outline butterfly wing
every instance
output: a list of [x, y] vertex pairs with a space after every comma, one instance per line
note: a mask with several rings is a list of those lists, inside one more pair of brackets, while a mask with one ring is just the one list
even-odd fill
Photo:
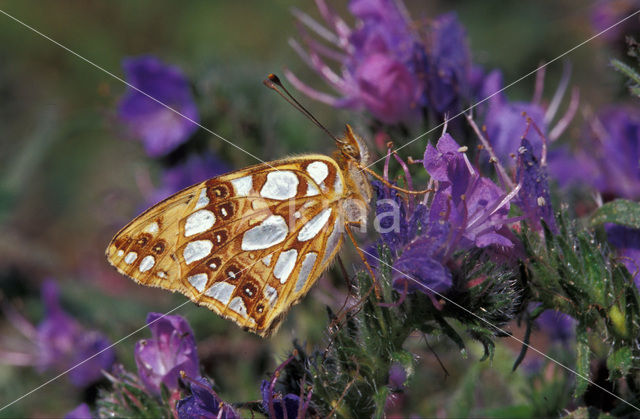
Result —
[[115, 236], [107, 250], [107, 258], [120, 272], [142, 284], [181, 292], [194, 301], [262, 336], [268, 336], [274, 331], [290, 307], [301, 299], [332, 260], [342, 243], [343, 219], [339, 203], [343, 196], [344, 176], [337, 163], [331, 158], [321, 155], [307, 155], [251, 167], [202, 182], [179, 192], [141, 214]]

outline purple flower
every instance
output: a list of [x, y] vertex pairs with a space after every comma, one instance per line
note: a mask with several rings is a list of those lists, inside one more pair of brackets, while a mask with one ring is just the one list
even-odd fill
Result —
[[429, 105], [438, 113], [455, 112], [460, 109], [460, 99], [468, 98], [471, 80], [471, 54], [469, 48], [466, 31], [459, 21], [457, 15], [453, 12], [439, 16], [431, 25], [428, 38], [425, 74], [427, 81], [427, 93]]
[[[486, 75], [482, 90], [482, 99], [494, 95], [489, 99], [485, 117], [485, 123], [488, 138], [496, 154], [504, 165], [511, 160], [509, 155], [515, 153], [520, 144], [521, 139], [527, 130], [527, 121], [523, 111], [542, 131], [546, 135], [548, 130], [545, 120], [545, 111], [539, 104], [527, 102], [510, 102], [503, 93], [494, 94], [503, 87], [502, 74], [497, 69]], [[534, 155], [541, 156], [542, 140], [537, 137], [532, 146]]]
[[405, 247], [403, 252], [393, 264], [392, 283], [393, 288], [400, 293], [419, 291], [428, 294], [435, 292], [441, 293], [449, 289], [452, 285], [452, 272], [445, 266], [444, 249], [437, 245], [446, 241], [447, 233], [443, 230], [436, 230], [436, 235], [432, 229], [424, 236], [418, 238]]
[[586, 183], [598, 190], [606, 200], [617, 198], [639, 199], [640, 193], [640, 108], [631, 106], [611, 106], [598, 113], [597, 118], [592, 118], [586, 134], [582, 136], [583, 142], [574, 150], [562, 149], [555, 154], [550, 156], [550, 168], [554, 177], [563, 185], [582, 183]]
[[154, 204], [183, 189], [190, 186], [225, 173], [231, 170], [229, 166], [214, 154], [208, 153], [204, 153], [201, 155], [192, 155], [183, 163], [165, 170], [162, 176], [161, 186], [151, 193], [148, 200], [150, 204]]
[[401, 416], [402, 412], [402, 408], [406, 398], [405, 394], [403, 392], [407, 378], [407, 374], [404, 367], [400, 363], [394, 362], [391, 366], [389, 370], [388, 386], [390, 391], [385, 402], [385, 414], [389, 417]]
[[360, 101], [376, 118], [385, 123], [391, 124], [409, 119], [416, 112], [418, 84], [416, 79], [403, 63], [390, 57], [385, 54], [377, 53], [369, 56], [358, 66], [355, 72], [355, 77], [358, 88]]
[[293, 361], [296, 355], [295, 353], [277, 367], [272, 376], [270, 381], [263, 380], [261, 384], [262, 404], [263, 410], [270, 419], [280, 419], [285, 418], [289, 419], [306, 417], [312, 393], [311, 388], [304, 399], [295, 394], [286, 394], [283, 398], [282, 394], [274, 392], [274, 388], [277, 380], [281, 373], [288, 364]]
[[[380, 229], [382, 242], [398, 255], [393, 264], [392, 285], [395, 290], [401, 293], [421, 291], [429, 295], [435, 292], [444, 292], [453, 285], [453, 275], [449, 266], [455, 251], [492, 247], [492, 254], [499, 250], [516, 249], [516, 239], [507, 226], [512, 220], [508, 218], [509, 203], [517, 191], [507, 194], [490, 180], [480, 176], [465, 155], [466, 147], [460, 147], [449, 134], [443, 134], [436, 147], [428, 145], [422, 162], [426, 170], [437, 185], [437, 190], [430, 200], [417, 204], [411, 201], [406, 204], [395, 192], [386, 187], [374, 183], [378, 199], [374, 224]], [[411, 180], [407, 172], [407, 183], [411, 189]], [[385, 164], [385, 173], [389, 172]], [[506, 252], [502, 258], [508, 257]], [[390, 228], [395, 224], [395, 229]]]
[[591, 15], [591, 24], [594, 32], [599, 33], [606, 30], [601, 36], [605, 41], [612, 42], [623, 41], [625, 34], [640, 32], [640, 25], [637, 16], [626, 21], [623, 24], [617, 25], [610, 29], [607, 29], [632, 13], [640, 7], [640, 0], [599, 0], [593, 7]]
[[605, 224], [608, 242], [617, 249], [618, 258], [626, 267], [631, 274], [637, 287], [640, 289], [640, 230], [614, 224]]
[[445, 134], [439, 139], [436, 148], [428, 144], [423, 161], [424, 167], [434, 180], [438, 181], [439, 185], [430, 207], [430, 222], [448, 222], [455, 239], [451, 249], [468, 248], [472, 246], [483, 247], [494, 245], [513, 247], [512, 238], [505, 226], [508, 222], [509, 204], [508, 196], [488, 178], [481, 177], [466, 157], [465, 151], [449, 134]]
[[[357, 21], [353, 30], [322, 0], [316, 0], [317, 5], [323, 18], [333, 32], [329, 31], [305, 14], [298, 12], [297, 16], [301, 23], [331, 44], [332, 48], [313, 39], [305, 29], [301, 27], [302, 40], [307, 45], [307, 52], [294, 40], [292, 45], [303, 59], [334, 89], [343, 96], [337, 97], [311, 88], [290, 72], [285, 73], [291, 83], [304, 93], [315, 99], [339, 108], [366, 109], [382, 122], [390, 124], [409, 121], [416, 116], [424, 88], [415, 71], [414, 55], [417, 49], [423, 49], [395, 2], [390, 0], [352, 0], [349, 4], [349, 9]], [[338, 74], [325, 60], [329, 60], [342, 68]]]
[[[198, 129], [199, 115], [190, 88], [188, 81], [179, 68], [165, 64], [155, 57], [149, 56], [143, 56], [123, 60], [126, 81], [141, 91], [129, 87], [119, 105], [119, 118], [126, 124], [132, 135], [142, 141], [149, 156], [155, 157], [167, 154], [186, 141]], [[148, 95], [185, 116], [180, 115], [148, 97]]]
[[543, 107], [541, 103], [542, 95], [544, 74], [543, 69], [539, 71], [533, 100], [516, 102], [508, 100], [504, 93], [500, 92], [503, 87], [502, 74], [497, 70], [492, 71], [485, 77], [479, 92], [479, 100], [484, 100], [488, 98], [488, 103], [482, 111], [488, 139], [496, 155], [502, 164], [513, 166], [516, 162], [510, 157], [515, 156], [521, 140], [528, 133], [530, 124], [536, 125], [535, 134], [528, 137], [533, 154], [538, 158], [542, 157], [543, 141], [554, 141], [559, 138], [566, 129], [575, 115], [579, 102], [579, 93], [575, 88], [572, 92], [570, 102], [563, 116], [554, 123], [554, 120], [568, 85], [570, 76], [570, 68], [566, 66], [560, 82], [549, 105]]
[[566, 342], [575, 335], [576, 320], [564, 313], [554, 310], [546, 310], [535, 320], [538, 327], [554, 341], [561, 342]]
[[405, 386], [407, 378], [407, 374], [405, 369], [400, 363], [394, 362], [391, 366], [389, 373], [388, 386], [394, 391], [401, 391]]
[[[372, 181], [377, 196], [375, 226], [384, 244], [397, 256], [393, 265], [392, 277], [394, 289], [400, 293], [413, 292], [417, 290], [427, 293], [444, 291], [452, 285], [451, 272], [438, 260], [443, 254], [443, 243], [447, 235], [442, 225], [430, 222], [428, 209], [423, 203], [405, 202], [395, 190], [377, 181]], [[388, 173], [390, 153], [386, 159], [384, 173]], [[411, 186], [412, 181], [408, 170], [406, 170], [407, 182]], [[371, 258], [372, 266], [378, 266], [377, 259]], [[403, 161], [396, 157], [404, 168], [407, 168]], [[369, 248], [372, 252], [376, 250]]]
[[223, 402], [211, 387], [210, 383], [204, 378], [198, 378], [190, 382], [191, 395], [178, 401], [176, 408], [179, 419], [199, 419], [203, 418], [208, 419], [234, 419], [240, 417], [230, 405]]
[[[411, 23], [401, 2], [390, 0], [353, 0], [349, 2], [349, 10], [357, 21], [353, 29], [321, 0], [316, 0], [319, 10], [330, 30], [320, 25], [305, 14], [298, 12], [297, 16], [301, 24], [302, 41], [306, 44], [307, 52], [295, 41], [291, 41], [295, 50], [341, 97], [334, 96], [311, 88], [288, 71], [286, 76], [300, 90], [311, 97], [336, 107], [356, 109], [366, 108], [379, 121], [389, 124], [411, 121], [419, 115], [419, 109], [426, 106], [438, 114], [459, 110], [461, 99], [468, 99], [471, 91], [472, 74], [471, 57], [466, 34], [455, 13], [441, 15], [425, 28], [417, 28]], [[328, 43], [318, 42], [308, 34], [307, 30], [312, 31]], [[333, 70], [332, 65], [340, 67], [340, 71]]]
[[[292, 394], [286, 394], [284, 397], [280, 394], [273, 392], [272, 383], [264, 379], [261, 384], [262, 402], [263, 409], [266, 411], [271, 419], [284, 419], [285, 417], [289, 419], [300, 418], [305, 417], [307, 407], [304, 401], [302, 401], [298, 395]], [[271, 413], [273, 410], [273, 416]]]
[[[102, 378], [102, 370], [109, 370], [115, 361], [115, 354], [113, 349], [106, 349], [111, 344], [104, 336], [97, 332], [84, 329], [77, 321], [62, 310], [59, 301], [57, 284], [52, 280], [46, 280], [42, 287], [42, 297], [46, 311], [46, 316], [37, 329], [37, 343], [39, 348], [38, 361], [39, 369], [44, 370], [54, 369], [60, 371], [75, 367], [69, 372], [70, 382], [79, 387], [84, 387]], [[100, 352], [100, 354], [92, 358], [91, 357]]]
[[376, 230], [385, 244], [390, 248], [395, 250], [399, 246], [406, 243], [408, 226], [406, 215], [406, 207], [402, 199], [395, 190], [390, 189], [377, 180], [373, 180], [372, 185], [376, 193], [376, 218], [375, 216]]
[[152, 338], [138, 341], [136, 345], [134, 354], [140, 378], [149, 391], [156, 394], [160, 393], [162, 383], [170, 390], [177, 389], [179, 384], [180, 371], [184, 371], [189, 377], [199, 377], [199, 363], [193, 333], [186, 320], [182, 316], [163, 315], [159, 313], [148, 313], [147, 322], [152, 334]]
[[58, 297], [58, 289], [55, 281], [49, 279], [42, 284], [42, 298], [46, 313], [42, 322], [36, 327], [10, 306], [5, 306], [5, 313], [9, 322], [29, 340], [24, 349], [17, 351], [10, 351], [0, 350], [0, 362], [12, 365], [36, 367], [40, 372], [53, 370], [59, 372], [67, 371], [72, 384], [79, 387], [85, 387], [103, 378], [102, 370], [110, 371], [115, 361], [115, 352], [110, 347], [110, 342], [100, 333], [83, 328], [75, 319], [63, 311], [60, 305]]
[[400, 196], [397, 191], [385, 186], [377, 180], [373, 180], [372, 184], [377, 195], [375, 224], [377, 233], [378, 232], [382, 240], [391, 250], [396, 251], [400, 249], [415, 237], [426, 222], [427, 211], [427, 207], [420, 203], [407, 208], [407, 204]]
[[69, 412], [63, 417], [66, 419], [90, 419], [93, 417], [89, 407], [86, 403], [82, 403], [76, 407], [76, 408]]
[[541, 166], [538, 160], [533, 153], [531, 143], [526, 139], [522, 139], [521, 146], [518, 153], [517, 177], [521, 187], [517, 197], [516, 203], [523, 212], [525, 218], [532, 229], [538, 231], [542, 231], [542, 226], [540, 220], [544, 220], [551, 232], [557, 235], [558, 231], [556, 224], [551, 203], [546, 167]]

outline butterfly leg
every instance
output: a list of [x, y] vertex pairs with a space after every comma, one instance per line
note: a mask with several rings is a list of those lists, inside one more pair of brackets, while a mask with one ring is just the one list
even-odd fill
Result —
[[363, 171], [367, 172], [388, 187], [410, 195], [422, 195], [427, 193], [434, 192], [434, 189], [430, 188], [424, 190], [416, 191], [409, 190], [398, 186], [394, 185], [384, 178], [376, 173], [372, 170], [365, 166], [359, 165], [358, 167]]
[[373, 282], [375, 294], [377, 299], [382, 300], [380, 287], [375, 274], [372, 268], [368, 262], [363, 252], [361, 251], [349, 226], [351, 224], [359, 226], [362, 224], [355, 221], [345, 223], [345, 229], [357, 252], [359, 256], [365, 265], [371, 276]]

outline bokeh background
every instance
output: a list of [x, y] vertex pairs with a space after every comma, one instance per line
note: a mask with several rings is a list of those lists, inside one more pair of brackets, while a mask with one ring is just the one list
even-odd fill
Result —
[[[98, 330], [114, 342], [143, 326], [147, 312], [166, 312], [185, 301], [182, 296], [139, 286], [115, 272], [104, 259], [104, 250], [114, 233], [150, 204], [156, 192], [163, 188], [163, 170], [180, 163], [186, 154], [180, 151], [160, 160], [147, 157], [141, 144], [131, 139], [117, 119], [117, 104], [126, 87], [119, 81], [7, 17], [0, 14], [0, 298], [5, 311], [0, 321], [0, 350], [16, 352], [29, 345], [6, 313], [14, 309], [35, 325], [45, 316], [39, 290], [45, 278], [55, 279], [61, 290], [62, 307], [85, 327]], [[123, 78], [122, 59], [148, 53], [181, 68], [191, 81], [204, 126], [266, 161], [297, 153], [333, 151], [332, 141], [261, 83], [266, 74], [288, 68], [315, 86], [323, 86], [288, 45], [288, 39], [297, 34], [291, 9], [294, 5], [317, 18], [314, 3], [282, 0], [168, 2], [164, 1], [85, 1], [29, 2], [10, 0], [0, 3], [3, 10], [117, 76]], [[416, 19], [455, 10], [467, 29], [474, 61], [488, 68], [500, 68], [508, 84], [595, 34], [591, 21], [594, 3], [580, 0], [510, 1], [405, 1]], [[553, 382], [555, 387], [536, 386], [524, 368], [513, 374], [510, 370], [519, 346], [502, 340], [493, 362], [478, 362], [482, 349], [475, 346], [463, 357], [448, 340], [429, 337], [432, 352], [418, 335], [409, 344], [420, 359], [419, 370], [406, 397], [411, 411], [421, 415], [518, 415], [534, 391], [548, 392], [548, 397], [570, 397], [563, 377]], [[188, 304], [176, 312], [188, 319], [194, 330], [201, 360], [224, 400], [259, 400], [258, 385], [286, 355], [293, 339], [313, 345], [323, 341], [326, 324], [325, 304], [338, 311], [346, 289], [343, 278], [335, 268], [329, 271], [303, 302], [293, 310], [275, 338], [264, 340], [242, 331], [203, 308]], [[609, 69], [609, 58], [625, 56], [623, 39], [600, 39], [588, 43], [565, 57], [572, 64], [572, 85], [580, 88], [581, 103], [595, 107], [625, 93], [621, 78]], [[92, 401], [103, 382], [79, 389], [63, 376], [0, 413], [3, 417], [41, 417], [62, 415], [83, 401]], [[0, 405], [5, 405], [56, 375], [56, 371], [0, 364]], [[227, 169], [238, 169], [257, 162], [253, 158], [201, 130], [190, 147], [217, 156]], [[332, 132], [340, 132], [347, 121], [374, 142], [359, 113], [334, 109], [300, 96], [308, 107]], [[115, 346], [118, 361], [134, 371], [133, 345], [149, 333], [144, 329]], [[507, 90], [512, 99], [531, 98], [535, 78], [529, 77]], [[550, 97], [560, 78], [562, 60], [548, 66], [545, 97]], [[434, 132], [404, 151], [404, 156], [420, 156]], [[349, 248], [343, 254], [351, 273], [357, 262]], [[412, 132], [405, 138], [392, 139], [401, 145], [421, 132]], [[546, 377], [561, 376], [553, 366], [547, 366]], [[556, 350], [553, 354], [563, 361], [568, 355]], [[346, 10], [345, 3], [332, 2], [338, 10]], [[547, 342], [542, 338], [533, 341], [545, 349]], [[434, 353], [438, 354], [447, 372], [440, 365]]]

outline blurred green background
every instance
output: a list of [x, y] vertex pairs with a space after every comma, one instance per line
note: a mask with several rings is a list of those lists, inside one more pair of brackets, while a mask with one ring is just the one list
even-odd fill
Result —
[[[144, 208], [144, 191], [158, 183], [161, 165], [146, 156], [139, 142], [127, 141], [115, 118], [116, 104], [126, 87], [119, 81], [7, 17], [0, 14], [0, 288], [3, 304], [12, 304], [36, 324], [43, 315], [38, 286], [46, 276], [56, 278], [61, 285], [63, 306], [86, 326], [106, 333], [113, 342], [142, 326], [148, 311], [166, 312], [184, 301], [184, 297], [137, 285], [116, 273], [106, 262], [103, 252], [114, 233]], [[39, 2], [12, 0], [1, 2], [1, 9], [120, 78], [122, 58], [150, 53], [182, 68], [194, 84], [201, 113], [215, 115], [201, 124], [266, 161], [297, 152], [332, 152], [332, 141], [261, 83], [266, 74], [288, 68], [313, 85], [322, 86], [286, 42], [297, 33], [290, 10], [293, 4], [317, 18], [314, 2], [276, 1], [73, 1]], [[503, 70], [506, 83], [513, 81], [593, 35], [589, 20], [593, 3], [579, 0], [511, 1], [441, 1], [406, 1], [415, 19], [455, 10], [468, 30], [474, 61], [488, 69], [497, 67]], [[332, 269], [301, 305], [295, 308], [274, 339], [264, 340], [244, 332], [205, 309], [189, 304], [177, 311], [188, 319], [195, 331], [200, 357], [224, 399], [231, 401], [258, 399], [259, 383], [286, 354], [292, 339], [315, 344], [324, 341], [325, 304], [338, 311], [345, 286], [341, 276]], [[527, 393], [534, 391], [525, 373], [509, 374], [517, 346], [504, 341], [494, 362], [478, 363], [479, 347], [464, 359], [449, 341], [429, 338], [450, 374], [447, 378], [420, 335], [409, 344], [421, 361], [408, 397], [414, 412], [423, 415], [526, 414], [527, 410], [490, 410], [513, 405], [527, 405]], [[595, 40], [566, 56], [573, 66], [572, 83], [581, 89], [581, 103], [596, 107], [624, 91], [619, 78], [608, 70], [608, 60], [624, 49]], [[58, 417], [93, 395], [95, 388], [79, 393], [64, 376], [7, 409], [0, 416]], [[39, 374], [31, 369], [0, 365], [0, 405], [8, 403], [52, 377], [54, 373]], [[356, 112], [342, 111], [302, 98], [310, 110], [334, 132], [340, 132], [345, 122], [354, 123], [368, 137]], [[257, 162], [213, 136], [206, 136], [205, 146], [237, 169]], [[145, 329], [116, 346], [118, 359], [134, 372], [133, 344], [149, 334]], [[533, 92], [533, 76], [508, 89], [509, 98], [530, 98]], [[545, 98], [550, 99], [563, 66], [559, 60], [548, 67]], [[16, 340], [18, 333], [4, 319], [0, 324], [3, 346]], [[407, 152], [415, 157], [436, 134], [427, 136]], [[564, 397], [564, 392], [550, 389], [548, 397]], [[333, 2], [338, 10], [346, 10], [345, 3]], [[351, 248], [344, 251], [351, 269]], [[396, 138], [397, 145], [410, 138]], [[491, 384], [475, 387], [478, 381]]]

